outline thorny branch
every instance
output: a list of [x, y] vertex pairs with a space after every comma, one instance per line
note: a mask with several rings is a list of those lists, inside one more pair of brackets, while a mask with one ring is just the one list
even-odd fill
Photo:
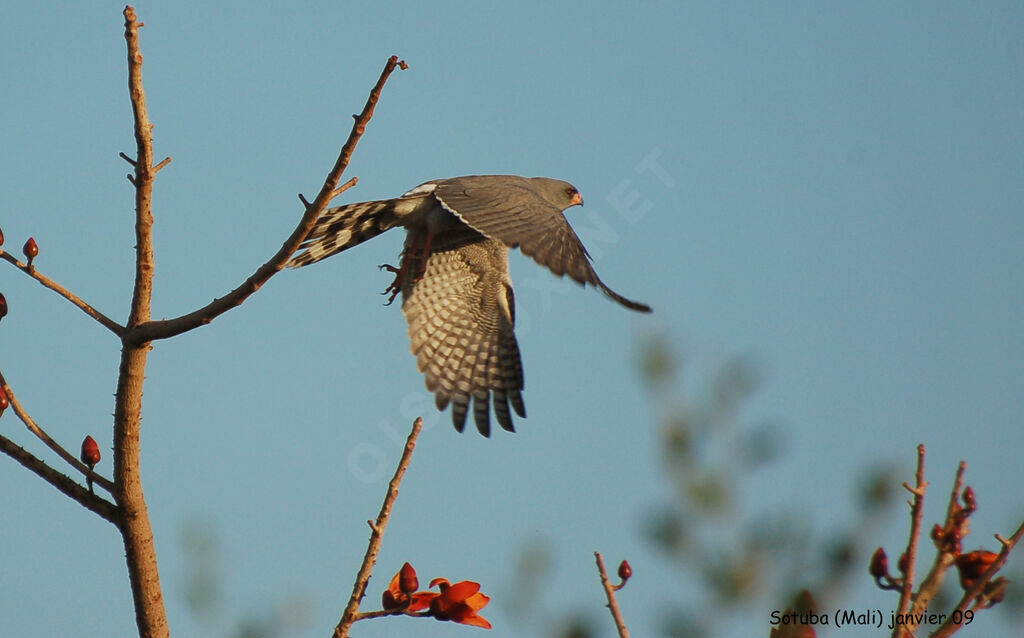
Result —
[[[6, 394], [15, 413], [31, 432], [66, 462], [109, 492], [113, 492], [114, 486], [110, 480], [96, 473], [88, 467], [54, 440], [32, 418], [23, 407], [1, 372], [0, 373], [0, 386]], [[80, 503], [87, 506], [82, 500], [71, 496]], [[38, 461], [44, 465], [44, 461]]]
[[0, 257], [10, 263], [29, 276], [36, 280], [45, 287], [50, 289], [62, 296], [119, 337], [124, 335], [125, 327], [109, 318], [66, 288], [39, 272], [37, 268], [21, 262], [8, 252], [0, 248]]
[[77, 502], [115, 525], [119, 525], [119, 514], [117, 506], [103, 498], [91, 493], [74, 480], [54, 469], [38, 458], [33, 455], [4, 436], [0, 435], [0, 450]]
[[316, 198], [306, 205], [305, 213], [292, 233], [273, 257], [261, 266], [247, 279], [235, 289], [204, 307], [173, 319], [151, 322], [138, 326], [129, 337], [138, 343], [168, 338], [209, 323], [221, 314], [242, 303], [272, 276], [281, 270], [311, 230], [331, 200], [356, 184], [356, 177], [338, 187], [341, 176], [349, 164], [353, 152], [372, 116], [384, 85], [396, 67], [404, 69], [408, 66], [395, 55], [388, 60], [360, 115], [356, 115], [352, 130], [335, 163]]

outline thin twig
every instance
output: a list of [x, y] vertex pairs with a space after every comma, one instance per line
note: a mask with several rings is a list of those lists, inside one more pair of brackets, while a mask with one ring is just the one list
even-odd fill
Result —
[[139, 343], [168, 338], [210, 323], [218, 316], [241, 304], [275, 274], [281, 270], [312, 229], [319, 217], [333, 198], [356, 184], [354, 179], [339, 187], [340, 178], [348, 165], [355, 148], [372, 116], [384, 85], [395, 68], [402, 65], [396, 56], [391, 56], [376, 84], [371, 91], [363, 110], [356, 118], [349, 136], [316, 198], [308, 205], [296, 228], [273, 257], [261, 266], [247, 279], [233, 290], [200, 309], [172, 319], [149, 322], [133, 330], [131, 336], [132, 341]]
[[44, 430], [39, 426], [23, 407], [1, 372], [0, 373], [0, 385], [6, 394], [15, 413], [27, 428], [31, 432], [66, 462], [109, 492], [113, 492], [114, 484], [108, 479], [91, 470], [75, 456], [69, 452], [58, 443]]
[[412, 617], [431, 617], [430, 611], [422, 612], [410, 612], [405, 610], [397, 609], [395, 610], [378, 610], [367, 612], [360, 612], [355, 615], [354, 622], [363, 620], [402, 615]]
[[159, 163], [153, 167], [153, 172], [156, 173], [163, 169], [167, 165], [172, 162], [172, 158], [168, 156], [163, 160]]
[[605, 591], [610, 611], [617, 628], [620, 638], [629, 638], [629, 633], [617, 602], [614, 588], [609, 579], [602, 556], [599, 552], [594, 552], [602, 586]]
[[0, 434], [0, 450], [49, 483], [76, 502], [117, 526], [119, 525], [119, 513], [116, 505], [94, 494], [66, 475], [61, 473], [48, 465], [43, 461], [9, 439]]
[[390, 483], [380, 511], [375, 521], [368, 521], [372, 531], [366, 553], [359, 569], [350, 599], [333, 634], [335, 638], [346, 638], [350, 628], [358, 613], [360, 603], [365, 593], [382, 542], [383, 534], [388, 523], [393, 505], [398, 495], [400, 484], [409, 465], [416, 444], [416, 440], [422, 428], [422, 417], [416, 417], [402, 454], [400, 462]]
[[142, 25], [138, 22], [134, 8], [129, 6], [124, 9], [125, 23], [125, 36], [128, 47], [128, 83], [133, 114], [137, 156], [134, 161], [136, 201], [136, 270], [130, 316], [126, 326], [132, 328], [148, 320], [150, 313], [154, 264], [152, 234], [152, 191], [156, 172], [153, 168], [153, 144], [152, 133], [153, 125], [149, 120], [142, 75], [143, 59], [138, 40], [138, 30]]
[[[946, 573], [955, 561], [956, 556], [953, 552], [939, 546], [935, 559], [927, 575], [921, 582], [909, 613], [911, 618], [917, 617], [926, 609], [941, 587]], [[954, 525], [954, 518], [959, 509], [958, 500], [963, 489], [964, 477], [967, 465], [964, 460], [959, 465], [947, 508], [947, 514], [944, 523], [944, 530]], [[913, 629], [907, 625], [908, 630]], [[913, 631], [907, 631], [912, 635]]]
[[1003, 546], [996, 559], [981, 576], [974, 581], [971, 587], [967, 589], [957, 606], [949, 615], [946, 621], [932, 634], [932, 638], [945, 638], [954, 634], [962, 626], [965, 612], [972, 603], [982, 592], [991, 579], [1006, 563], [1010, 553], [1024, 535], [1024, 521], [1010, 538], [1006, 539], [997, 534], [995, 536]]
[[911, 529], [906, 552], [906, 568], [903, 579], [898, 610], [899, 615], [904, 616], [909, 608], [913, 591], [915, 568], [920, 534], [924, 511], [924, 499], [927, 486], [925, 479], [925, 444], [919, 444], [915, 487], [911, 491], [914, 496], [911, 508]]
[[4, 259], [32, 278], [36, 280], [45, 287], [52, 290], [69, 301], [116, 335], [121, 336], [125, 333], [125, 327], [112, 320], [76, 295], [56, 282], [39, 272], [34, 265], [30, 268], [27, 263], [22, 263], [12, 255], [0, 248], [0, 258]]

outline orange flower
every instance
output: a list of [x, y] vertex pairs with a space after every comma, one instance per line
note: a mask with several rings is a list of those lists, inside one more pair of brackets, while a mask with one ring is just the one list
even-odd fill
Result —
[[434, 594], [429, 603], [431, 613], [436, 619], [444, 621], [450, 620], [459, 623], [490, 629], [492, 626], [490, 622], [478, 615], [479, 611], [489, 603], [490, 597], [480, 592], [480, 583], [469, 581], [463, 581], [453, 584], [442, 578], [431, 580], [430, 587], [439, 587], [441, 594]]
[[409, 612], [414, 612], [424, 610], [430, 606], [431, 600], [440, 595], [430, 592], [413, 592], [418, 586], [418, 581], [416, 573], [412, 566], [407, 561], [390, 582], [388, 589], [382, 594], [382, 605], [385, 610], [401, 610]]
[[997, 553], [982, 550], [979, 550], [959, 555], [955, 561], [960, 573], [960, 581], [962, 586], [965, 590], [970, 588], [998, 558]]

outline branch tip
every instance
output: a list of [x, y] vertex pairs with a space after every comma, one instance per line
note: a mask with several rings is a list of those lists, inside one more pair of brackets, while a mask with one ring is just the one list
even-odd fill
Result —
[[364, 596], [374, 566], [382, 544], [383, 535], [388, 523], [394, 503], [398, 496], [400, 484], [411, 461], [417, 438], [422, 428], [422, 418], [417, 417], [414, 422], [395, 472], [390, 482], [380, 511], [375, 521], [371, 520], [367, 521], [372, 531], [365, 555], [358, 571], [351, 596], [335, 629], [334, 636], [348, 636], [349, 629], [359, 613], [359, 605]]
[[353, 177], [344, 184], [333, 190], [331, 192], [328, 196], [328, 201], [332, 200], [340, 195], [349, 189], [357, 185], [359, 180], [359, 177]]

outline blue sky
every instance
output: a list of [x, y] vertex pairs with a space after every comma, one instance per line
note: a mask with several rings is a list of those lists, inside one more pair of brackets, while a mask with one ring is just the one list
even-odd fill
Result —
[[[782, 424], [784, 456], [757, 476], [746, 497], [753, 509], [802, 500], [817, 533], [850, 522], [859, 469], [878, 461], [899, 461], [909, 481], [917, 442], [927, 443], [934, 521], [960, 458], [981, 501], [969, 546], [992, 546], [991, 533], [1011, 533], [1024, 513], [1019, 488], [1024, 437], [1018, 401], [1024, 379], [1024, 299], [1021, 201], [1024, 194], [1024, 10], [1014, 3], [903, 5], [884, 3], [690, 4], [450, 3], [285, 3], [140, 3], [145, 80], [158, 157], [174, 157], [156, 181], [156, 317], [181, 315], [230, 290], [277, 249], [302, 212], [295, 193], [314, 195], [389, 54], [403, 56], [411, 69], [394, 75], [347, 174], [361, 179], [339, 202], [395, 196], [428, 179], [481, 172], [544, 175], [574, 182], [587, 204], [569, 213], [608, 285], [655, 308], [653, 316], [636, 315], [513, 256], [529, 416], [515, 435], [457, 435], [429, 404], [397, 308], [380, 306], [389, 277], [375, 266], [395, 259], [403, 237], [391, 233], [309, 269], [281, 273], [247, 303], [204, 328], [154, 347], [144, 401], [143, 472], [174, 634], [215, 635], [185, 611], [186, 557], [178, 540], [189, 521], [204, 520], [219, 532], [227, 615], [264, 614], [279, 600], [305, 600], [309, 623], [289, 636], [323, 636], [338, 618], [400, 445], [413, 417], [422, 413], [428, 423], [406, 479], [367, 600], [374, 605], [385, 580], [407, 559], [425, 576], [478, 579], [496, 599], [487, 610], [496, 637], [540, 633], [503, 609], [520, 549], [532, 542], [548, 542], [555, 560], [545, 607], [604, 614], [591, 552], [630, 558], [636, 576], [619, 600], [635, 635], [653, 635], [657, 604], [698, 598], [642, 540], [641, 521], [668, 493], [659, 467], [657, 413], [635, 370], [636, 349], [646, 335], [667, 333], [698, 380], [733, 354], [750, 354], [764, 365], [765, 383], [744, 416]], [[58, 3], [0, 9], [0, 147], [0, 223], [12, 252], [31, 234], [41, 246], [37, 267], [119, 321], [127, 316], [133, 259], [132, 193], [119, 152], [133, 149], [119, 3]], [[135, 630], [120, 540], [109, 525], [70, 502], [8, 459], [0, 459], [0, 617], [10, 635], [129, 635]], [[0, 368], [30, 413], [69, 449], [90, 433], [107, 453], [119, 343], [104, 329], [12, 268], [0, 268], [0, 286], [12, 310], [0, 329]], [[360, 635], [452, 635], [477, 629], [401, 619], [361, 624]], [[893, 549], [904, 542], [906, 515], [894, 510], [876, 540]], [[894, 601], [865, 582], [848, 605], [889, 610]], [[736, 635], [768, 631], [769, 605], [736, 622]], [[0, 431], [44, 455], [10, 412]]]

